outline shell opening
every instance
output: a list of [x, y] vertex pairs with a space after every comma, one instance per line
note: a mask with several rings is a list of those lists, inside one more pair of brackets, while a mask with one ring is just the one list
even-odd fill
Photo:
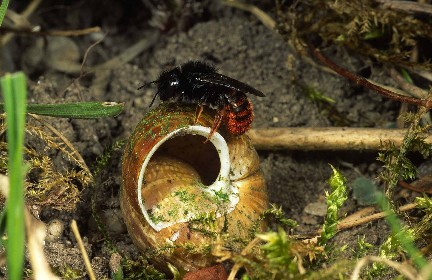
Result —
[[[138, 200], [143, 216], [152, 228], [158, 231], [177, 223], [186, 222], [208, 215], [222, 216], [234, 210], [239, 198], [237, 188], [231, 184], [229, 176], [230, 172], [230, 161], [228, 145], [223, 137], [217, 132], [211, 137], [207, 143], [203, 143], [210, 133], [210, 128], [197, 125], [192, 125], [174, 130], [161, 139], [151, 150], [142, 164], [137, 188]], [[155, 180], [159, 184], [152, 184]], [[163, 161], [157, 162], [162, 157]]]

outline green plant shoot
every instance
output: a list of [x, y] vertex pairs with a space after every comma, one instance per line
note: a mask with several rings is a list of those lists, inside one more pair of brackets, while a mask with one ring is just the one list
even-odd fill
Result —
[[0, 6], [0, 26], [1, 26], [6, 13], [9, 2], [9, 0], [2, 0]]
[[25, 125], [26, 103], [26, 82], [25, 75], [21, 72], [14, 74], [6, 74], [0, 81], [2, 91], [5, 103], [6, 113], [7, 129], [8, 154], [9, 158], [8, 163], [8, 172], [10, 189], [6, 207], [7, 214], [6, 229], [8, 239], [6, 243], [7, 248], [8, 279], [22, 279], [23, 270], [25, 238], [23, 181], [24, 179], [23, 150]]
[[327, 214], [324, 223], [320, 239], [319, 241], [320, 245], [325, 245], [327, 241], [333, 237], [337, 232], [337, 226], [338, 222], [339, 210], [347, 199], [347, 193], [346, 180], [340, 172], [330, 165], [333, 171], [332, 175], [328, 181], [331, 191], [330, 193], [326, 192], [327, 202]]
[[380, 192], [377, 194], [378, 198], [378, 204], [383, 211], [387, 213], [386, 220], [390, 226], [392, 234], [398, 242], [402, 248], [406, 251], [411, 258], [415, 265], [421, 269], [427, 264], [427, 262], [419, 250], [415, 246], [413, 242], [414, 238], [412, 233], [410, 231], [403, 228], [400, 221], [394, 212], [392, 208], [390, 203], [384, 195], [384, 194]]
[[294, 256], [291, 251], [291, 241], [288, 236], [286, 232], [280, 227], [277, 232], [273, 232], [273, 231], [256, 235], [256, 236], [267, 243], [260, 247], [266, 252], [266, 258], [268, 259], [270, 267], [276, 272], [289, 270], [288, 271], [293, 273], [297, 272], [297, 265], [294, 260]]
[[415, 201], [419, 208], [421, 208], [426, 212], [428, 213], [432, 213], [432, 198], [426, 196], [424, 197], [417, 197]]

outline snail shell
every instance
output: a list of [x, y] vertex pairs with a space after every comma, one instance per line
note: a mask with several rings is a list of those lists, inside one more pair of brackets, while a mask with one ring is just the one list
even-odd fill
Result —
[[204, 144], [213, 124], [214, 116], [210, 111], [202, 113], [197, 123], [193, 125], [195, 117], [195, 107], [180, 106], [173, 104], [163, 104], [152, 111], [138, 124], [125, 149], [122, 165], [122, 173], [121, 206], [129, 234], [138, 248], [149, 254], [155, 263], [163, 270], [168, 262], [185, 271], [191, 271], [212, 265], [216, 258], [211, 254], [211, 250], [216, 241], [217, 237], [224, 236], [223, 240], [233, 241], [229, 244], [221, 244], [234, 250], [242, 247], [254, 237], [255, 232], [264, 229], [262, 215], [268, 205], [268, 200], [264, 178], [259, 166], [259, 158], [247, 136], [224, 136], [217, 132]]

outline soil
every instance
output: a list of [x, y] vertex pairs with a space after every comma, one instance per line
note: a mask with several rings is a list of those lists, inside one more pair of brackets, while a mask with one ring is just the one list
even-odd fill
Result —
[[[156, 79], [161, 71], [171, 66], [192, 60], [205, 60], [215, 64], [219, 72], [249, 84], [265, 93], [266, 97], [249, 96], [254, 106], [255, 117], [253, 128], [280, 127], [319, 127], [340, 125], [329, 113], [307, 95], [305, 87], [313, 88], [335, 101], [332, 106], [346, 125], [362, 127], [389, 127], [395, 125], [399, 104], [385, 99], [338, 76], [324, 72], [303, 60], [301, 56], [290, 50], [284, 38], [276, 32], [268, 29], [251, 14], [216, 3], [187, 3], [181, 12], [172, 13], [161, 8], [159, 16], [151, 18], [152, 12], [145, 1], [84, 1], [44, 1], [29, 19], [31, 24], [41, 26], [42, 30], [66, 30], [100, 26], [103, 31], [85, 36], [69, 37], [42, 37], [16, 35], [2, 50], [2, 71], [10, 72], [22, 69], [29, 77], [29, 103], [55, 103], [81, 101], [116, 101], [125, 103], [125, 109], [118, 117], [92, 120], [45, 118], [75, 146], [90, 167], [95, 166], [98, 158], [117, 141], [127, 139], [140, 119], [147, 113], [155, 90], [151, 87], [141, 90], [136, 88]], [[330, 164], [339, 169], [349, 182], [360, 176], [375, 178], [381, 166], [376, 161], [377, 151], [321, 151], [317, 152], [297, 151], [259, 151], [261, 166], [267, 182], [270, 202], [281, 206], [289, 218], [296, 220], [300, 225], [293, 230], [297, 234], [309, 234], [321, 228], [325, 213], [325, 192], [328, 188], [327, 181], [331, 173]], [[83, 261], [69, 226], [72, 219], [76, 219], [98, 280], [110, 278], [109, 262], [111, 255], [110, 247], [103, 241], [103, 236], [92, 217], [91, 200], [93, 189], [85, 187], [75, 210], [71, 212], [56, 210], [46, 207], [40, 207], [39, 218], [48, 225], [59, 223], [63, 225], [45, 245], [50, 265], [59, 271], [65, 267], [73, 268], [79, 279], [87, 279]], [[121, 149], [114, 148], [110, 160], [96, 179], [96, 208], [114, 245], [123, 254], [136, 259], [139, 253], [127, 233], [119, 206], [119, 191], [121, 184]], [[377, 221], [341, 232], [332, 240], [339, 246], [347, 245], [354, 249], [358, 238], [364, 236], [370, 244], [380, 244], [389, 232], [385, 222]], [[339, 48], [331, 48], [325, 51], [332, 59], [350, 69], [368, 74], [368, 78], [389, 85], [393, 84], [379, 67]], [[87, 49], [98, 40], [104, 39], [88, 52], [85, 69], [102, 63], [127, 51], [130, 46], [148, 37], [151, 46], [127, 62], [80, 77], [80, 72], [69, 70], [81, 64]], [[350, 191], [348, 201], [342, 210], [348, 215], [361, 208]], [[22, 10], [27, 1], [12, 1], [10, 9], [18, 12]], [[265, 5], [261, 7], [272, 16], [273, 8]], [[353, 253], [348, 250], [339, 253], [348, 257]], [[158, 34], [157, 39], [152, 41], [153, 34]]]

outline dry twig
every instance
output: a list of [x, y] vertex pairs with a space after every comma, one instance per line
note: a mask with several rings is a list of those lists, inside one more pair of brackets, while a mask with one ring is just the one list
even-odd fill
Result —
[[401, 274], [411, 280], [415, 280], [416, 279], [421, 280], [418, 278], [418, 274], [413, 267], [406, 264], [403, 264], [398, 262], [392, 261], [388, 259], [376, 256], [366, 256], [359, 260], [356, 265], [354, 270], [351, 276], [351, 280], [358, 280], [360, 276], [360, 272], [362, 268], [371, 262], [378, 262], [383, 263], [390, 267], [394, 268], [396, 270]]
[[417, 98], [426, 98], [428, 94], [429, 93], [425, 90], [407, 82], [404, 77], [397, 72], [394, 68], [390, 68], [390, 74], [393, 80], [398, 83], [399, 86], [405, 91]]
[[[82, 65], [74, 65], [69, 68], [66, 73], [74, 74], [77, 73], [81, 73], [81, 75], [85, 75], [96, 71], [105, 70], [109, 70], [114, 68], [118, 68], [131, 60], [137, 56], [137, 55], [153, 46], [157, 40], [160, 35], [156, 32], [152, 32], [136, 43], [123, 51], [122, 53], [115, 57], [98, 65], [92, 66], [87, 69], [83, 70]], [[94, 43], [97, 44], [98, 42]]]
[[414, 1], [407, 1], [387, 0], [374, 0], [377, 2], [382, 4], [382, 8], [385, 9], [396, 10], [408, 13], [417, 13], [428, 14], [432, 14], [432, 5], [431, 5], [427, 3], [421, 3]]
[[[353, 214], [340, 221], [337, 227], [338, 231], [350, 228], [364, 224], [376, 220], [381, 219], [389, 215], [388, 213], [384, 212], [379, 212], [365, 217], [353, 219], [352, 215], [356, 215], [356, 213]], [[413, 203], [409, 203], [409, 204], [404, 205], [399, 208], [398, 211], [403, 212], [411, 210], [416, 208], [417, 204]]]
[[[250, 137], [255, 148], [261, 150], [282, 150], [286, 149], [295, 150], [378, 150], [382, 149], [382, 143], [388, 141], [393, 142], [396, 146], [400, 146], [406, 133], [406, 129], [391, 129], [369, 128], [330, 127], [317, 127], [313, 128], [295, 127], [287, 128], [271, 128], [253, 129], [248, 132], [249, 137]], [[432, 143], [432, 135], [425, 139], [425, 143]]]
[[[339, 222], [337, 226], [337, 231], [344, 230], [383, 218], [389, 215], [388, 213], [384, 212], [380, 212], [371, 214], [375, 208], [371, 207], [367, 207], [356, 212], [348, 216]], [[399, 207], [398, 211], [403, 212], [415, 209], [418, 205], [414, 203], [410, 203]], [[321, 235], [322, 229], [322, 228], [308, 236], [312, 236], [308, 240], [315, 240]]]
[[[430, 184], [429, 183], [429, 188], [424, 188], [413, 185], [401, 180], [401, 181], [398, 182], [398, 186], [399, 185], [404, 188], [417, 192], [422, 193], [432, 194], [432, 188], [430, 188]], [[421, 181], [422, 178], [421, 178], [418, 180], [416, 181]]]
[[369, 89], [373, 90], [382, 95], [393, 100], [397, 101], [425, 107], [429, 109], [432, 108], [432, 101], [427, 99], [420, 99], [407, 96], [390, 89], [377, 84], [346, 69], [335, 63], [325, 56], [316, 48], [310, 46], [311, 51], [314, 56], [320, 61], [327, 66], [342, 76], [352, 81]]
[[11, 32], [17, 34], [21, 34], [39, 36], [58, 36], [65, 37], [76, 36], [80, 36], [87, 35], [92, 33], [101, 32], [101, 28], [97, 26], [96, 27], [92, 27], [83, 29], [73, 30], [49, 30], [43, 31], [27, 29], [23, 29], [11, 27], [2, 27], [0, 28], [0, 32]]
[[[22, 17], [26, 19], [35, 11], [42, 1], [43, 0], [32, 0], [26, 8], [21, 14]], [[6, 45], [14, 36], [14, 34], [10, 33], [11, 34], [7, 34], [1, 37], [0, 44], [2, 46]]]
[[262, 10], [255, 6], [250, 4], [244, 3], [234, 0], [226, 0], [222, 1], [222, 3], [228, 6], [234, 7], [251, 13], [257, 17], [266, 27], [272, 30], [274, 30], [276, 26], [276, 23], [274, 19], [273, 19], [266, 13]]
[[78, 228], [77, 224], [75, 220], [72, 220], [71, 227], [77, 242], [80, 250], [86, 267], [90, 280], [96, 280], [96, 278], [92, 268], [91, 265], [88, 255], [86, 251], [80, 234]]

